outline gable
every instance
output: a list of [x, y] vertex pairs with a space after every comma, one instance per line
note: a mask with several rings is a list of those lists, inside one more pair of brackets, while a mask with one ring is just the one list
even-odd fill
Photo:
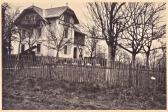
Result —
[[65, 7], [55, 7], [57, 8], [53, 8], [45, 9], [45, 18], [59, 17], [62, 15], [67, 8]]
[[46, 21], [37, 11], [32, 8], [30, 8], [32, 9], [28, 8], [26, 9], [20, 14], [18, 18], [16, 18], [15, 23], [16, 25], [20, 25], [25, 27], [34, 26], [39, 26], [42, 22], [46, 22]]
[[73, 10], [66, 6], [60, 7], [55, 8], [43, 9], [40, 8], [35, 6], [31, 6], [31, 7], [26, 8], [19, 16], [15, 21], [16, 26], [17, 25], [21, 25], [26, 27], [31, 26], [37, 26], [41, 24], [41, 22], [48, 23], [47, 19], [48, 20], [50, 18], [61, 18], [59, 17], [66, 15], [66, 14], [70, 15], [73, 18], [74, 22], [72, 23], [77, 24], [79, 24], [79, 22]]
[[74, 22], [74, 24], [79, 24], [79, 22], [73, 10], [69, 9], [67, 9], [63, 14], [65, 18], [63, 19], [69, 18], [67, 17], [72, 18], [73, 18]]
[[69, 14], [74, 20], [74, 24], [79, 24], [79, 22], [73, 10], [66, 6], [62, 6], [64, 7], [59, 7], [47, 9], [45, 9], [45, 17], [46, 19], [51, 18], [60, 18], [66, 14]]

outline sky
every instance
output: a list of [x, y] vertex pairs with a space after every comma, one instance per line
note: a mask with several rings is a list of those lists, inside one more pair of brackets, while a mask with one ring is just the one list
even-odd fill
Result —
[[[87, 13], [86, 3], [89, 2], [100, 1], [104, 1], [108, 2], [113, 1], [117, 1], [115, 0], [2, 0], [2, 2], [7, 2], [14, 8], [18, 8], [23, 9], [32, 5], [34, 5], [44, 9], [49, 8], [57, 7], [62, 6], [66, 6], [68, 4], [69, 7], [74, 10], [75, 13], [78, 18], [80, 23], [84, 23], [89, 19], [86, 19]], [[120, 2], [125, 1], [138, 1], [136, 0], [120, 0]], [[145, 1], [150, 1], [150, 2], [154, 0], [144, 0]], [[144, 1], [142, 0], [140, 0], [142, 1]]]

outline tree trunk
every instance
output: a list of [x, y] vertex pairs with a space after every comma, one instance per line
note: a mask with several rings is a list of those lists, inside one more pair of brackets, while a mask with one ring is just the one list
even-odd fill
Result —
[[95, 52], [94, 56], [95, 58], [97, 54], [96, 51], [97, 47], [96, 49], [96, 43], [95, 45], [95, 49], [94, 54]]
[[56, 54], [56, 58], [59, 58], [59, 50], [55, 51], [58, 52]]
[[111, 59], [114, 63], [115, 59], [116, 50], [112, 50], [111, 53]]
[[21, 47], [20, 48], [21, 44], [21, 37], [22, 39], [20, 32], [19, 34], [19, 38], [20, 38], [18, 47], [18, 51], [17, 60], [16, 58], [17, 62], [15, 66], [15, 70], [16, 72], [19, 65], [19, 62], [21, 55], [20, 51]]
[[107, 84], [110, 80], [111, 76], [110, 77], [111, 72], [112, 71], [108, 68], [111, 67], [111, 62], [112, 64], [111, 59], [112, 59], [111, 56], [111, 46], [108, 46], [108, 53], [106, 67], [107, 67], [106, 72], [106, 78]]
[[108, 58], [107, 59], [113, 62], [115, 61], [115, 59], [116, 49], [114, 47], [110, 46], [108, 46]]
[[[7, 54], [6, 44], [5, 37], [5, 7], [4, 9], [2, 5], [1, 8], [2, 6], [2, 14], [1, 12], [2, 16], [2, 54], [4, 58]], [[4, 61], [3, 59], [2, 61]]]
[[28, 42], [29, 48], [31, 47], [30, 42], [30, 38], [29, 40], [29, 44]]
[[9, 55], [11, 55], [11, 35], [12, 37], [11, 31], [8, 38], [9, 42], [8, 43]]
[[149, 53], [147, 51], [146, 56], [146, 67], [149, 68]]
[[111, 50], [111, 46], [108, 46], [108, 55], [107, 60], [110, 61], [111, 61], [112, 57], [111, 52], [112, 54]]
[[135, 62], [136, 54], [133, 53], [132, 56], [132, 66], [134, 67], [135, 66]]
[[90, 56], [92, 59], [93, 55], [93, 52], [91, 52]]

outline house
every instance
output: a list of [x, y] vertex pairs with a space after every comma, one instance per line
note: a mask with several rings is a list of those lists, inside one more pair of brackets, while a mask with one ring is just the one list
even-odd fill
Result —
[[75, 14], [73, 10], [67, 6], [58, 7], [54, 8], [44, 9], [34, 6], [30, 6], [22, 11], [20, 15], [16, 18], [15, 23], [20, 31], [20, 34], [21, 40], [19, 45], [19, 42], [14, 42], [12, 43], [13, 47], [13, 54], [16, 54], [25, 51], [25, 50], [30, 48], [36, 46], [33, 50], [37, 56], [56, 56], [57, 54], [58, 49], [53, 49], [54, 46], [51, 47], [51, 44], [55, 42], [48, 37], [52, 35], [54, 34], [49, 34], [50, 32], [49, 28], [55, 28], [53, 30], [56, 36], [54, 36], [60, 38], [62, 39], [58, 42], [63, 41], [70, 40], [70, 42], [63, 45], [61, 49], [59, 49], [59, 57], [68, 58], [78, 58], [83, 57], [83, 51], [85, 43], [85, 34], [80, 31], [77, 27], [79, 23], [79, 21]]

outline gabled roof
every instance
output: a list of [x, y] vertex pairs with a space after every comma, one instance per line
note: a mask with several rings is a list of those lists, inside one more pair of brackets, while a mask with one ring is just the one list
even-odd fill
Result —
[[15, 19], [15, 24], [17, 24], [17, 22], [18, 22], [20, 17], [24, 16], [24, 15], [27, 11], [32, 10], [36, 12], [46, 23], [47, 21], [43, 16], [43, 9], [40, 8], [33, 5], [23, 10], [21, 14]]
[[74, 28], [75, 32], [77, 32], [83, 35], [87, 35], [81, 31], [79, 26], [77, 25], [75, 25]]
[[28, 10], [32, 10], [32, 9], [42, 17], [44, 21], [47, 21], [46, 18], [51, 18], [58, 17], [58, 18], [63, 14], [65, 13], [63, 12], [70, 11], [71, 12], [73, 17], [75, 21], [75, 24], [79, 24], [79, 22], [73, 10], [71, 9], [67, 6], [58, 7], [54, 8], [42, 9], [36, 6], [33, 5], [29, 7], [23, 10], [24, 11], [20, 14], [18, 18], [22, 15], [24, 15], [22, 14]]
[[53, 8], [45, 9], [45, 15], [46, 19], [48, 17], [59, 17], [69, 8], [66, 6], [62, 6], [64, 7], [59, 7]]
[[73, 10], [67, 6], [61, 6], [63, 7], [58, 7], [46, 9], [44, 9], [45, 11], [44, 10], [45, 14], [44, 12], [45, 18], [47, 18], [60, 17], [64, 12], [69, 11], [71, 12], [76, 24], [80, 23], [79, 22]]
[[34, 9], [39, 15], [43, 17], [43, 9], [40, 8], [33, 5], [29, 7], [24, 10], [29, 9]]

